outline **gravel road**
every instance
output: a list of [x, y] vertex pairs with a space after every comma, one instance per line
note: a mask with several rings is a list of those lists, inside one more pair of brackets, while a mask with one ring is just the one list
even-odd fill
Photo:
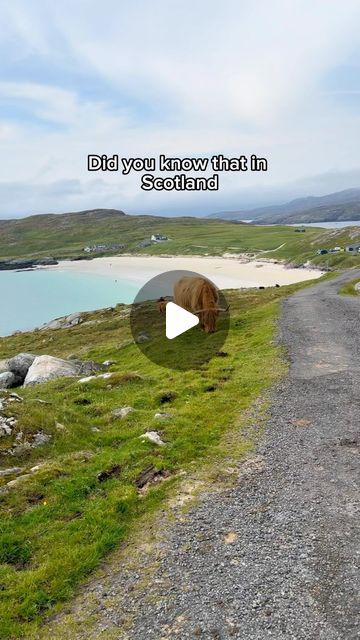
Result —
[[[268, 637], [278, 640], [348, 640], [360, 637], [359, 600], [360, 586], [359, 539], [360, 361], [360, 299], [336, 295], [340, 284], [360, 274], [354, 272], [300, 291], [284, 302], [279, 337], [289, 354], [291, 372], [273, 393], [270, 418], [255, 454], [242, 464], [237, 485], [217, 493], [206, 493], [185, 517], [178, 517], [158, 549], [151, 580], [141, 587], [142, 570], [122, 572], [93, 590], [101, 606], [95, 606], [97, 621], [95, 637], [140, 640], [186, 639], [221, 640], [263, 640]], [[123, 630], [124, 611], [131, 625]]]

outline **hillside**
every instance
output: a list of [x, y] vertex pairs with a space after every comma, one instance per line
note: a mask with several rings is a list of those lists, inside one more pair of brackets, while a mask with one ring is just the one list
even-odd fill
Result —
[[[120, 211], [109, 209], [98, 209], [72, 213], [36, 215], [14, 220], [0, 220], [0, 259], [7, 259], [29, 257], [39, 258], [50, 255], [56, 258], [75, 256], [84, 256], [84, 247], [99, 243], [109, 244], [122, 243], [126, 245], [124, 250], [129, 251], [140, 250], [139, 243], [157, 233], [173, 236], [185, 243], [191, 241], [191, 235], [200, 241], [203, 237], [204, 231], [210, 229], [216, 232], [220, 225], [215, 221], [202, 220], [187, 217], [181, 218], [168, 218], [142, 215], [136, 216], [127, 215]], [[223, 223], [222, 228], [228, 230], [238, 223]], [[189, 225], [192, 229], [189, 234]]]
[[212, 218], [228, 220], [253, 220], [260, 224], [311, 222], [315, 222], [341, 220], [358, 220], [360, 218], [356, 217], [356, 210], [360, 205], [360, 189], [353, 188], [318, 197], [311, 196], [303, 198], [298, 198], [284, 204], [274, 205], [252, 209], [241, 210], [237, 211], [228, 211], [212, 214], [207, 217]]
[[[296, 233], [293, 227], [285, 226], [268, 226], [245, 224], [233, 221], [224, 221], [186, 217], [180, 218], [170, 218], [147, 216], [130, 216], [114, 210], [96, 210], [69, 214], [32, 216], [24, 219], [0, 221], [0, 262], [15, 259], [42, 259], [50, 257], [60, 260], [66, 258], [91, 258], [95, 255], [84, 253], [86, 245], [101, 244], [110, 245], [121, 244], [125, 247], [96, 253], [96, 255], [117, 255], [122, 253], [184, 255], [203, 255], [244, 254], [251, 259], [255, 257], [281, 260], [299, 265], [309, 260], [315, 264], [321, 264], [350, 267], [359, 265], [360, 255], [342, 254], [318, 256], [317, 249], [344, 246], [360, 239], [360, 226], [343, 230], [328, 230], [316, 228], [307, 228], [306, 233]], [[150, 244], [151, 234], [163, 234], [169, 240]]]
[[[224, 458], [226, 467], [252, 445], [248, 435], [240, 429], [243, 412], [283, 371], [279, 348], [273, 341], [279, 301], [296, 289], [298, 285], [261, 291], [231, 291], [228, 296], [232, 311], [230, 329], [221, 354], [199, 368], [185, 372], [168, 370], [150, 363], [137, 348], [130, 336], [128, 309], [124, 305], [83, 315], [81, 324], [69, 329], [38, 331], [0, 339], [0, 358], [7, 358], [21, 352], [110, 362], [108, 379], [98, 378], [81, 384], [77, 378], [62, 378], [32, 387], [14, 389], [21, 397], [11, 400], [7, 391], [0, 392], [1, 413], [12, 420], [12, 433], [0, 438], [0, 559], [1, 579], [0, 600], [0, 638], [39, 637], [33, 633], [43, 619], [71, 597], [75, 589], [112, 549], [127, 538], [139, 520], [159, 506], [184, 476], [188, 476], [203, 462], [212, 463], [217, 474]], [[140, 439], [141, 435], [150, 430], [159, 431], [165, 447]], [[141, 480], [151, 469], [159, 482]], [[134, 410], [123, 418], [118, 413], [120, 407], [130, 407]], [[38, 435], [38, 446], [30, 446]], [[156, 322], [153, 337], [156, 341]]]

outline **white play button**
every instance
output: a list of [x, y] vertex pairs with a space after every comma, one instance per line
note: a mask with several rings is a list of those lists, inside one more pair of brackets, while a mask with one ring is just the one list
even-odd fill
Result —
[[175, 338], [195, 326], [199, 323], [199, 317], [187, 311], [173, 302], [168, 302], [166, 306], [166, 337], [171, 340]]

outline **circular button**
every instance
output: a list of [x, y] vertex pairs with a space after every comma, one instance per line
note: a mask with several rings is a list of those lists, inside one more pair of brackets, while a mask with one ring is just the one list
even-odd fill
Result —
[[175, 370], [187, 370], [197, 368], [208, 361], [220, 351], [227, 337], [230, 319], [229, 306], [223, 293], [207, 278], [202, 275], [191, 271], [175, 270], [162, 273], [150, 279], [139, 291], [132, 305], [130, 316], [131, 331], [135, 342], [144, 355], [155, 364]]

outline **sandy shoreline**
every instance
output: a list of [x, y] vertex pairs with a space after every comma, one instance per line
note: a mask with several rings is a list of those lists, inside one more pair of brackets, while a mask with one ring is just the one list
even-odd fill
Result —
[[220, 288], [236, 288], [262, 286], [287, 285], [320, 277], [324, 273], [318, 270], [301, 268], [300, 269], [286, 268], [282, 265], [269, 262], [254, 261], [245, 263], [235, 258], [213, 257], [199, 257], [179, 256], [169, 257], [147, 256], [113, 256], [80, 261], [61, 261], [58, 266], [48, 268], [63, 271], [101, 275], [128, 281], [142, 286], [149, 279], [163, 272], [173, 270], [189, 270], [202, 274], [210, 279]]

